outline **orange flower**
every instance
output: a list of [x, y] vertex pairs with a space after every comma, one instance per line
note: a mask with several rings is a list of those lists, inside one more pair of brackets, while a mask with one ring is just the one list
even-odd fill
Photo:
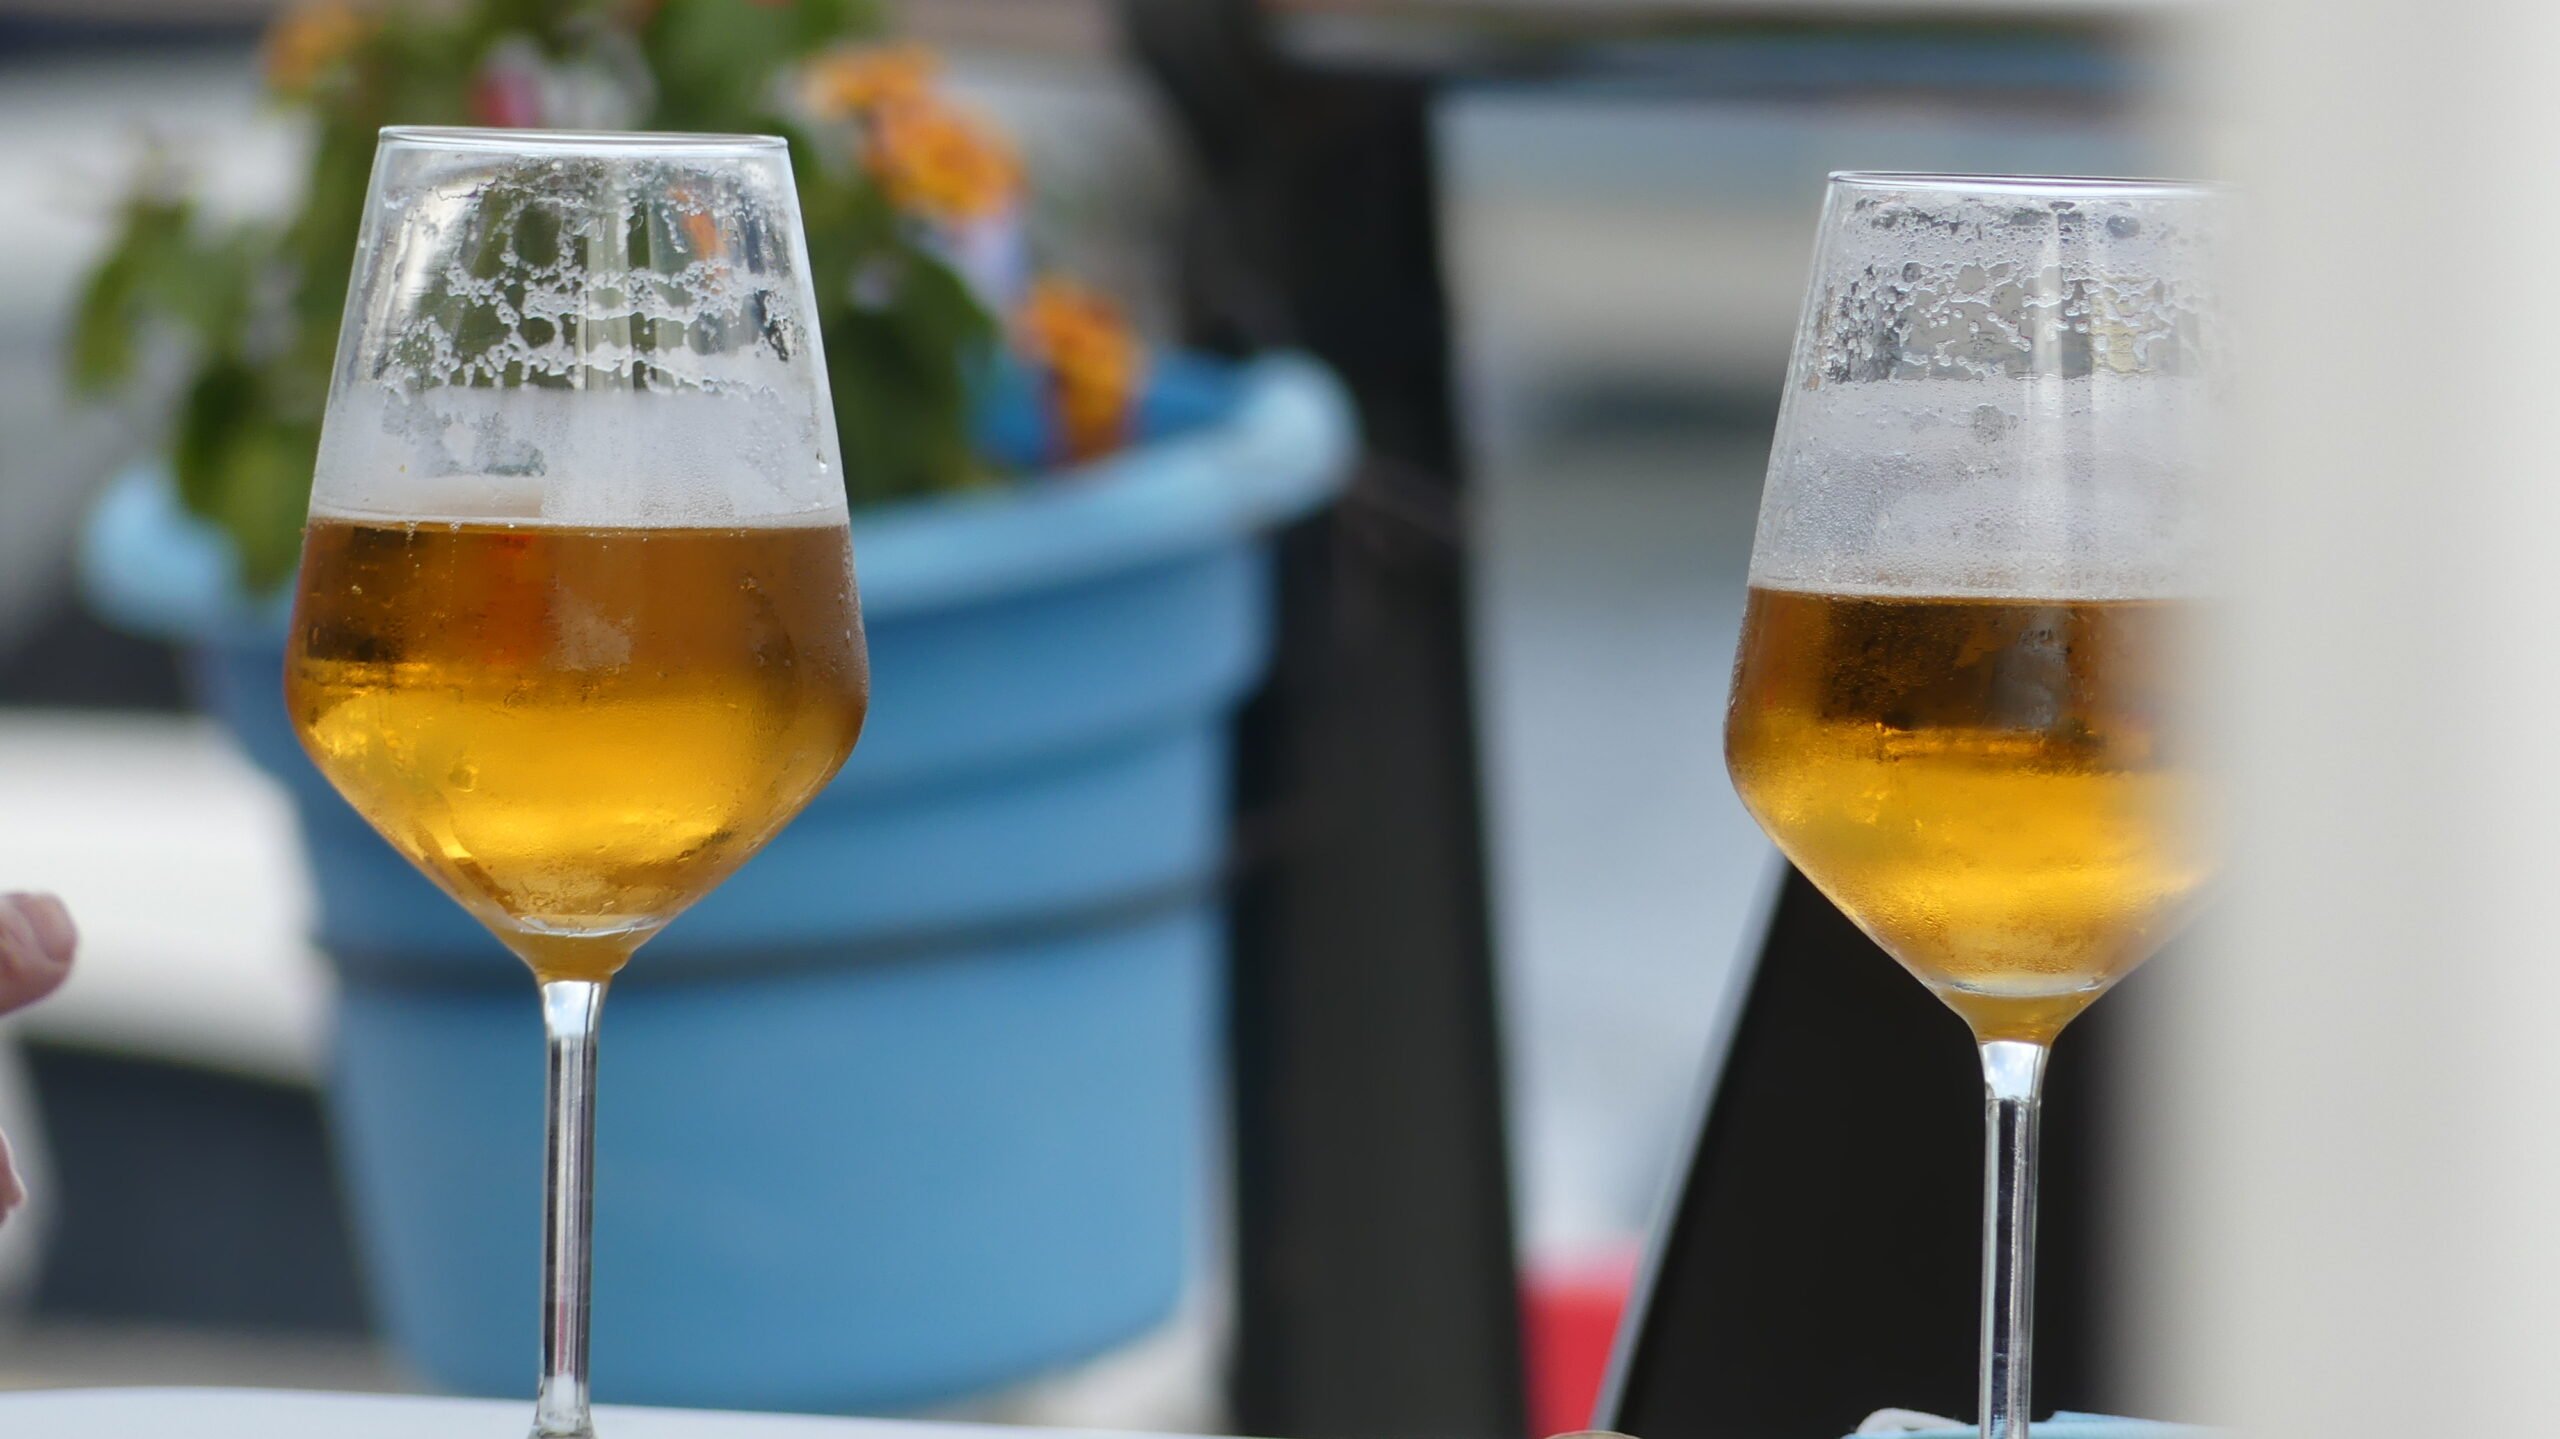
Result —
[[1019, 197], [1023, 178], [1018, 158], [1005, 137], [970, 114], [931, 97], [881, 106], [872, 114], [863, 162], [898, 209], [949, 224], [980, 220], [999, 215]]
[[1109, 453], [1125, 441], [1145, 370], [1145, 353], [1117, 306], [1100, 294], [1069, 280], [1049, 278], [1036, 282], [1015, 318], [1016, 346], [1031, 364], [1043, 371], [1068, 458], [1081, 461]]
[[824, 118], [867, 117], [886, 106], [926, 102], [941, 68], [939, 57], [927, 46], [912, 43], [840, 47], [811, 62], [804, 75], [804, 97], [811, 111]]
[[696, 258], [711, 259], [720, 257], [725, 251], [724, 238], [717, 220], [705, 209], [691, 209], [683, 212], [679, 222], [691, 247], [691, 252]]
[[308, 0], [281, 12], [269, 29], [262, 52], [267, 83], [279, 94], [298, 96], [309, 94], [330, 72], [353, 53], [370, 31], [372, 19], [350, 0]]

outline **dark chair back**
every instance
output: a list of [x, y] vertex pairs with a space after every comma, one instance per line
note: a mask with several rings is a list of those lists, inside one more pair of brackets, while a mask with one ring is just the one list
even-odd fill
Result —
[[[1981, 1086], [1968, 1037], [1950, 1012], [1855, 928], [1801, 876], [1787, 870], [1769, 907], [1764, 936], [1707, 1064], [1707, 1096], [1655, 1233], [1645, 1276], [1625, 1319], [1597, 1425], [1652, 1439], [1814, 1439], [1847, 1434], [1873, 1409], [1900, 1407], [1969, 1418], [1974, 1414], [1983, 1136]], [[2177, 960], [2164, 953], [2065, 1032], [2047, 1081], [2040, 1216], [2034, 1411], [2153, 1412], [2119, 1345], [2108, 1342], [2109, 1235], [2121, 1229], [2126, 1189], [2107, 1120], [2148, 1099], [2129, 1036], [2149, 978]]]

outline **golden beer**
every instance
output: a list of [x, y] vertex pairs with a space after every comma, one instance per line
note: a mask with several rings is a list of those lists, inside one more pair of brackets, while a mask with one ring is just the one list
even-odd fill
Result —
[[286, 683], [287, 707], [304, 746], [337, 788], [398, 850], [491, 927], [544, 978], [603, 978], [635, 948], [754, 853], [831, 779], [854, 745], [867, 712], [868, 680], [845, 527], [565, 528], [531, 524], [355, 521], [315, 516], [306, 536]]
[[2190, 603], [2160, 600], [2053, 601], [1824, 595], [1754, 587], [1748, 603], [1727, 732], [1727, 761], [1740, 796], [1781, 850], [1865, 931], [1988, 1039], [2047, 1040], [2092, 1000], [2161, 945], [2182, 921], [2208, 866], [2193, 826], [2202, 780], [2176, 733], [2174, 669], [2194, 612]]

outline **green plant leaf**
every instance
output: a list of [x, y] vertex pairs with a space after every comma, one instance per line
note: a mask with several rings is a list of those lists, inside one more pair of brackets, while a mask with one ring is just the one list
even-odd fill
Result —
[[85, 284], [75, 306], [68, 358], [71, 382], [80, 393], [101, 393], [122, 383], [131, 376], [138, 333], [149, 321], [150, 300], [166, 288], [170, 276], [183, 267], [192, 215], [188, 204], [143, 196], [127, 205], [122, 233]]
[[662, 0], [640, 37], [658, 85], [657, 128], [691, 130], [736, 130], [744, 117], [769, 111], [786, 67], [834, 42], [877, 32], [879, 14], [870, 0]]
[[184, 398], [171, 458], [178, 489], [188, 508], [224, 529], [236, 544], [242, 582], [255, 591], [269, 588], [290, 574], [296, 560], [318, 441], [317, 424], [281, 416], [259, 398], [263, 383], [257, 371], [233, 359], [206, 367]]

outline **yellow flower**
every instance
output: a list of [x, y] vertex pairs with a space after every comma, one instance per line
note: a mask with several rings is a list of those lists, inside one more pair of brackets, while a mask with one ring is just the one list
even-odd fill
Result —
[[1019, 160], [1004, 136], [964, 111], [929, 97], [880, 106], [871, 117], [863, 153], [864, 163], [896, 208], [944, 223], [963, 223], [998, 216], [1018, 198], [1023, 181]]
[[1069, 459], [1086, 460], [1111, 452], [1125, 441], [1145, 372], [1145, 353], [1117, 306], [1102, 295], [1072, 281], [1047, 277], [1034, 284], [1014, 320], [1016, 344], [1028, 362], [1043, 372]]
[[912, 43], [887, 45], [839, 47], [811, 62], [804, 75], [804, 98], [811, 111], [822, 118], [868, 117], [885, 106], [927, 102], [941, 67], [939, 58], [928, 46]]
[[281, 12], [271, 26], [264, 42], [263, 61], [268, 85], [278, 93], [293, 96], [307, 95], [336, 67], [354, 52], [371, 28], [371, 18], [351, 0], [306, 0]]

